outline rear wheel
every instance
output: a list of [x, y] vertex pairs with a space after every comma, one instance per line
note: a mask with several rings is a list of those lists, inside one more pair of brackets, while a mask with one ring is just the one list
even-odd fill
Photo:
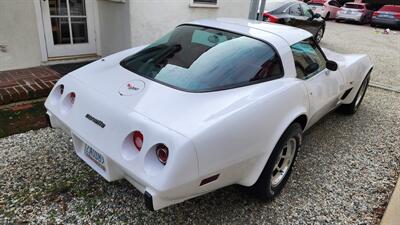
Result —
[[325, 17], [325, 20], [329, 20], [330, 18], [330, 12], [328, 12]]
[[344, 104], [340, 106], [340, 110], [345, 113], [348, 114], [354, 114], [358, 109], [362, 101], [368, 87], [369, 82], [370, 78], [369, 74], [368, 74], [361, 85], [355, 97], [351, 103], [349, 104]]
[[283, 134], [279, 140], [268, 160], [266, 165], [257, 181], [250, 189], [257, 197], [263, 200], [271, 200], [280, 193], [288, 179], [292, 170], [293, 165], [295, 161], [297, 154], [302, 142], [302, 126], [298, 123], [292, 123]]

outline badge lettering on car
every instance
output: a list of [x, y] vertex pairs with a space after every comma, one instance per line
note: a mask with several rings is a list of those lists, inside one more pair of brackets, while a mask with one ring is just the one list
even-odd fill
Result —
[[104, 128], [106, 126], [105, 123], [100, 120], [96, 119], [96, 118], [89, 114], [86, 114], [85, 118], [86, 116], [86, 118], [102, 128]]
[[140, 92], [144, 89], [145, 85], [145, 84], [143, 81], [139, 80], [131, 80], [122, 85], [119, 89], [119, 91], [118, 91], [120, 96], [131, 96], [136, 94]]

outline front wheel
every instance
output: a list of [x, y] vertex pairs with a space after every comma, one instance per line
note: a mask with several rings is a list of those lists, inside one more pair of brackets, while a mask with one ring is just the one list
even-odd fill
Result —
[[362, 83], [356, 95], [353, 100], [350, 104], [344, 104], [340, 106], [340, 110], [344, 113], [349, 114], [354, 114], [358, 109], [362, 101], [368, 87], [369, 82], [370, 78], [369, 74], [368, 74]]
[[250, 189], [257, 197], [263, 200], [271, 200], [280, 193], [284, 186], [292, 170], [293, 165], [295, 161], [297, 154], [302, 142], [302, 126], [298, 123], [292, 123], [283, 134], [274, 148], [268, 160], [266, 165], [257, 181]]
[[317, 32], [315, 36], [315, 39], [317, 43], [321, 43], [319, 42], [321, 41], [324, 34], [324, 27], [321, 27]]

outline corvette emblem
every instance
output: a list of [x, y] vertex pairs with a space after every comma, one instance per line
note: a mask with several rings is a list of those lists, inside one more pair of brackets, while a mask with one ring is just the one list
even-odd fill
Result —
[[135, 90], [139, 90], [139, 88], [135, 87], [133, 83], [128, 83], [127, 85], [128, 89]]
[[143, 81], [139, 80], [133, 80], [129, 81], [120, 87], [119, 92], [120, 95], [123, 96], [128, 96], [136, 94], [136, 93], [141, 91], [144, 88], [145, 84]]

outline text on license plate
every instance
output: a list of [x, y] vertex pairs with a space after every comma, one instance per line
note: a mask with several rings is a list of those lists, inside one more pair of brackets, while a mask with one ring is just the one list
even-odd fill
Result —
[[84, 150], [84, 154], [94, 162], [99, 167], [105, 171], [106, 169], [104, 163], [105, 163], [105, 159], [104, 159], [103, 155], [98, 152], [91, 147], [87, 145], [85, 145]]

